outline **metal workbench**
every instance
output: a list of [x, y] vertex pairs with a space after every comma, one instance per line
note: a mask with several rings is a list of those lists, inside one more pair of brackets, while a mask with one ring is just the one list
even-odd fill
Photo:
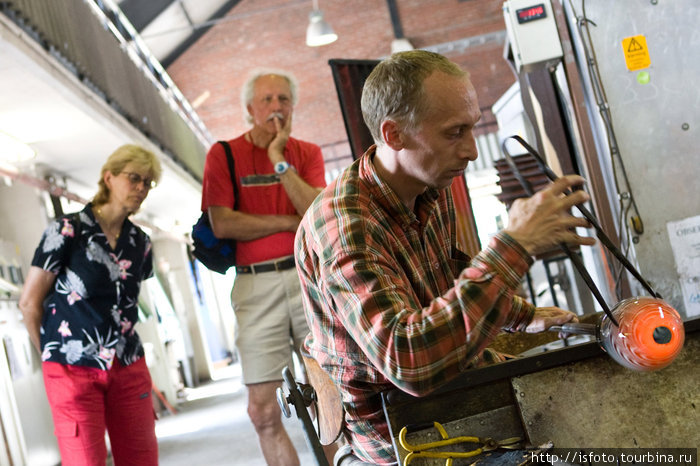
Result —
[[[619, 365], [602, 350], [594, 341], [512, 360], [492, 366], [471, 370], [428, 396], [413, 397], [397, 389], [383, 393], [384, 409], [398, 457], [402, 460], [408, 453], [399, 446], [398, 437], [401, 428], [408, 425], [427, 425], [407, 436], [412, 444], [441, 440], [438, 431], [427, 426], [436, 421], [442, 424], [450, 437], [463, 436], [491, 437], [498, 440], [510, 437], [522, 437], [528, 446], [552, 445], [556, 448], [594, 449], [606, 448], [697, 448], [700, 444], [700, 318], [685, 322], [686, 340], [682, 352], [669, 367], [653, 372], [634, 372]], [[522, 460], [510, 453], [496, 460], [502, 453], [485, 453], [470, 459], [455, 459], [454, 466], [470, 464], [479, 459], [481, 464], [522, 464]], [[411, 465], [444, 465], [446, 460], [416, 458]], [[450, 447], [449, 451], [471, 451], [476, 445], [463, 444]]]

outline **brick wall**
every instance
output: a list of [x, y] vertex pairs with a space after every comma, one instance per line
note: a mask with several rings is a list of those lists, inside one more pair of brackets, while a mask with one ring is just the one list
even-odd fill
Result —
[[[339, 37], [335, 43], [317, 48], [305, 46], [305, 33], [312, 4], [310, 0], [242, 0], [230, 13], [166, 70], [190, 102], [208, 91], [211, 95], [197, 107], [197, 111], [215, 138], [233, 137], [248, 129], [239, 99], [241, 87], [251, 69], [258, 67], [274, 67], [292, 71], [300, 82], [299, 101], [295, 110], [293, 133], [295, 137], [314, 142], [322, 146], [327, 161], [349, 158], [350, 150], [328, 60], [333, 58], [344, 59], [379, 59], [390, 54], [393, 30], [386, 0], [319, 0], [319, 6]], [[485, 109], [484, 122], [488, 124], [493, 120], [487, 109], [515, 82], [515, 77], [503, 58], [504, 25], [500, 0], [395, 0], [404, 34], [416, 48], [433, 48], [470, 71], [481, 105]]]

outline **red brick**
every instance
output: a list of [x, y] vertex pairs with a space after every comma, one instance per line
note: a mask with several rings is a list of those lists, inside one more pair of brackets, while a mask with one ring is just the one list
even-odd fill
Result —
[[[393, 31], [387, 4], [385, 0], [320, 0], [320, 8], [340, 38], [335, 43], [317, 48], [305, 46], [305, 32], [313, 2], [286, 0], [243, 0], [222, 20], [186, 51], [167, 71], [190, 102], [206, 91], [212, 94], [196, 110], [215, 139], [235, 136], [248, 129], [239, 99], [241, 87], [250, 70], [257, 67], [270, 67], [286, 69], [294, 73], [300, 84], [298, 105], [295, 110], [293, 136], [320, 144], [330, 165], [338, 165], [337, 160], [350, 155], [350, 149], [328, 60], [333, 58], [344, 59], [379, 59], [390, 54]], [[396, 0], [404, 35], [417, 47], [428, 47], [505, 30], [500, 1], [492, 0]], [[448, 57], [468, 70], [479, 95], [480, 106], [485, 109], [484, 122], [494, 120], [488, 109], [516, 79], [502, 56], [503, 43], [488, 42], [459, 52], [444, 52]]]

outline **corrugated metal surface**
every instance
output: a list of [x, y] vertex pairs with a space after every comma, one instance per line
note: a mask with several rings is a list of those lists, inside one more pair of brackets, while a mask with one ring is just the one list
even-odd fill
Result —
[[[509, 208], [516, 199], [530, 196], [527, 193], [511, 167], [504, 158], [494, 161], [499, 178], [498, 184], [501, 188], [501, 193], [496, 197]], [[519, 172], [530, 184], [533, 191], [538, 191], [549, 184], [549, 180], [541, 169], [533, 156], [529, 154], [525, 154], [512, 157]]]
[[145, 48], [125, 18], [111, 3], [98, 0], [15, 0], [0, 3], [0, 10], [31, 35], [48, 51], [55, 56], [85, 84], [99, 95], [197, 180], [201, 182], [206, 151], [213, 140], [201, 121], [161, 67]]
[[501, 153], [498, 144], [497, 133], [493, 132], [488, 132], [476, 136], [476, 141], [478, 152], [478, 156], [477, 160], [468, 164], [467, 169], [468, 173], [477, 173], [486, 170], [492, 170], [495, 166], [495, 161], [501, 157]]

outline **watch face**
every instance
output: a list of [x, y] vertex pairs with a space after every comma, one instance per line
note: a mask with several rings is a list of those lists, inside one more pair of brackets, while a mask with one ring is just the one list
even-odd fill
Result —
[[284, 162], [279, 162], [275, 164], [274, 169], [276, 174], [282, 174], [286, 172], [289, 167], [289, 163], [282, 161]]

